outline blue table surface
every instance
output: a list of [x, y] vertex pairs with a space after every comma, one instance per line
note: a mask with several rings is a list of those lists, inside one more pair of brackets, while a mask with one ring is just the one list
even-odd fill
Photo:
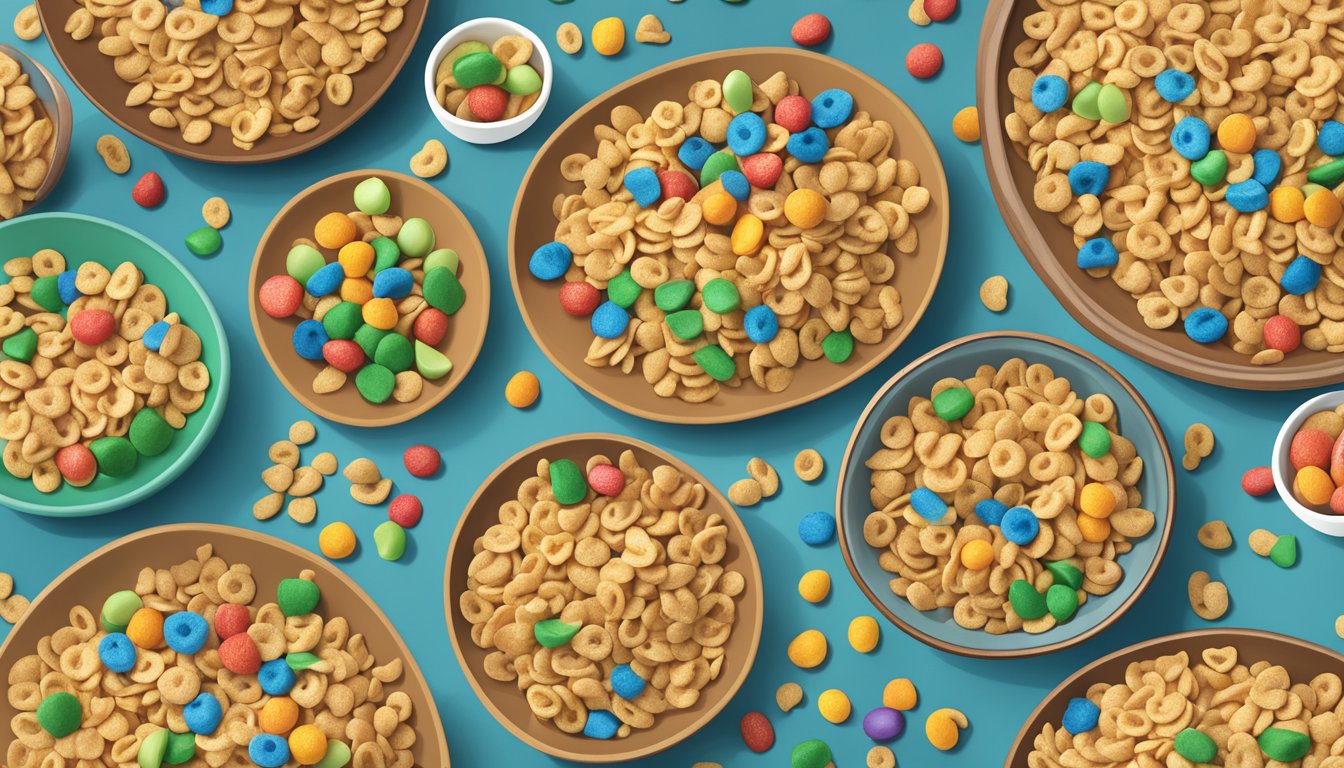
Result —
[[[1229, 585], [1233, 608], [1217, 625], [1273, 629], [1337, 648], [1332, 624], [1344, 605], [1309, 585], [1334, 583], [1335, 542], [1304, 527], [1276, 499], [1249, 499], [1237, 486], [1245, 468], [1267, 463], [1278, 423], [1311, 392], [1249, 393], [1193, 383], [1141, 363], [1093, 338], [1062, 309], [1027, 264], [998, 216], [978, 145], [963, 144], [950, 134], [951, 116], [974, 101], [975, 57], [984, 0], [968, 1], [951, 21], [922, 28], [907, 21], [905, 0], [751, 0], [745, 3], [584, 0], [558, 5], [540, 0], [436, 0], [412, 57], [392, 88], [360, 122], [316, 153], [255, 167], [213, 165], [174, 157], [131, 137], [98, 112], [65, 78], [75, 109], [74, 141], [66, 175], [41, 210], [69, 210], [106, 217], [133, 227], [172, 250], [207, 287], [229, 334], [236, 375], [225, 421], [199, 462], [166, 490], [131, 510], [87, 520], [51, 520], [0, 510], [0, 571], [13, 573], [19, 593], [33, 596], [78, 557], [115, 538], [157, 524], [199, 521], [252, 527], [315, 549], [319, 526], [340, 518], [352, 523], [367, 544], [382, 513], [358, 506], [337, 482], [320, 491], [318, 524], [303, 528], [284, 516], [262, 524], [251, 517], [269, 444], [306, 413], [273, 377], [252, 335], [247, 313], [247, 275], [256, 244], [271, 215], [297, 191], [328, 175], [365, 166], [405, 171], [410, 157], [428, 138], [442, 138], [452, 158], [447, 172], [432, 182], [466, 211], [489, 254], [494, 298], [486, 347], [470, 376], [445, 403], [411, 423], [373, 431], [319, 421], [318, 450], [332, 450], [344, 461], [363, 454], [383, 463], [403, 491], [420, 494], [428, 507], [405, 558], [395, 565], [366, 554], [343, 566], [381, 605], [406, 640], [433, 688], [456, 765], [559, 763], [518, 742], [480, 706], [453, 657], [445, 628], [440, 587], [447, 546], [461, 509], [483, 478], [503, 460], [539, 439], [580, 431], [611, 431], [650, 440], [689, 461], [722, 489], [744, 475], [745, 460], [758, 454], [777, 466], [785, 480], [780, 495], [742, 513], [760, 557], [768, 589], [761, 651], [747, 684], [721, 715], [692, 740], [637, 765], [670, 768], [708, 759], [731, 766], [783, 765], [793, 743], [812, 736], [828, 740], [840, 766], [861, 766], [871, 743], [861, 731], [862, 714], [880, 703], [882, 684], [891, 677], [912, 677], [921, 694], [907, 733], [892, 745], [902, 766], [991, 765], [1002, 762], [1024, 716], [1047, 691], [1083, 664], [1120, 647], [1156, 635], [1207, 625], [1188, 609], [1184, 584], [1192, 570], [1206, 569]], [[701, 427], [655, 424], [617, 411], [586, 395], [554, 370], [530, 338], [510, 297], [506, 232], [517, 186], [537, 148], [561, 121], [594, 95], [653, 66], [701, 52], [756, 45], [789, 45], [789, 27], [802, 12], [827, 11], [836, 29], [826, 51], [870, 73], [905, 99], [931, 130], [949, 177], [954, 223], [945, 272], [931, 307], [901, 350], [867, 376], [819, 402], [742, 424]], [[1165, 562], [1142, 600], [1112, 628], [1080, 646], [1044, 658], [1003, 661], [969, 660], [933, 651], [882, 620], [883, 639], [875, 653], [859, 655], [845, 641], [844, 628], [856, 614], [878, 614], [849, 577], [837, 546], [809, 548], [796, 537], [797, 520], [808, 511], [833, 509], [838, 466], [856, 419], [878, 386], [915, 356], [956, 336], [994, 329], [1018, 329], [1053, 334], [1083, 347], [1120, 369], [1149, 400], [1180, 461], [1183, 430], [1196, 420], [1212, 426], [1219, 446], [1195, 474], [1177, 469], [1179, 512]], [[597, 19], [618, 13], [631, 33], [624, 54], [607, 60], [587, 47], [575, 58], [551, 47], [557, 68], [551, 103], [536, 127], [504, 146], [474, 147], [446, 134], [426, 109], [421, 78], [429, 51], [441, 35], [465, 19], [502, 13], [528, 26], [549, 43], [559, 23], [572, 19], [586, 32]], [[200, 205], [210, 195], [223, 195], [234, 209], [221, 254], [203, 260], [186, 253], [181, 237], [199, 224]], [[944, 705], [963, 709], [973, 723], [954, 755], [938, 755], [921, 733], [926, 714]], [[1257, 526], [1299, 536], [1302, 562], [1286, 572], [1255, 556], [1244, 542]], [[798, 671], [784, 655], [788, 640], [806, 628], [823, 628], [831, 638], [831, 658], [817, 670]], [[433, 482], [409, 479], [398, 465], [402, 449], [423, 440], [443, 449], [447, 473]], [[742, 746], [736, 722], [752, 708], [769, 714], [781, 742], [762, 756]], [[933, 81], [917, 82], [904, 69], [904, 52], [922, 40], [941, 46], [946, 65]], [[544, 393], [535, 408], [520, 412], [503, 403], [503, 385], [517, 369], [534, 370]], [[108, 131], [124, 137], [135, 162], [126, 178], [109, 174], [94, 151], [95, 139]], [[149, 169], [164, 175], [170, 195], [162, 210], [142, 211], [128, 197], [135, 178]], [[835, 589], [820, 607], [802, 602], [794, 588], [800, 574], [815, 567], [830, 570]], [[1229, 522], [1238, 544], [1227, 553], [1211, 554], [1194, 540], [1200, 524], [1219, 517]], [[832, 726], [819, 716], [814, 701], [828, 687], [846, 691], [856, 711], [847, 723]], [[1012, 285], [1009, 311], [992, 315], [976, 299], [981, 280], [1003, 273]], [[790, 471], [795, 452], [817, 447], [829, 464], [822, 482], [804, 485]], [[634, 43], [634, 23], [647, 12], [658, 13], [673, 36], [667, 47]], [[776, 686], [792, 679], [808, 694], [804, 706], [785, 716], [772, 703]], [[18, 42], [6, 22], [0, 36], [60, 72], [45, 40]]]

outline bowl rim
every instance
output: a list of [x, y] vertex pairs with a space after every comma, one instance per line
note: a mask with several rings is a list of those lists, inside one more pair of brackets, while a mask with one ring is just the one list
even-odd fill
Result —
[[324, 419], [350, 426], [376, 428], [405, 423], [421, 416], [440, 404], [463, 383], [479, 358], [489, 331], [490, 290], [478, 299], [485, 321], [485, 328], [472, 354], [465, 362], [453, 361], [453, 371], [458, 373], [456, 380], [438, 395], [413, 401], [413, 406], [389, 415], [366, 419], [348, 416], [315, 400], [312, 395], [282, 374], [269, 347], [261, 342], [261, 314], [257, 298], [263, 254], [281, 221], [298, 205], [320, 189], [371, 176], [394, 178], [400, 183], [412, 185], [430, 193], [444, 205], [449, 214], [457, 216], [465, 223], [467, 232], [482, 255], [480, 268], [485, 274], [485, 285], [489, 286], [489, 259], [471, 221], [445, 193], [422, 179], [386, 169], [365, 168], [340, 173], [322, 178], [296, 193], [273, 215], [258, 241], [248, 276], [248, 308], [253, 336], [273, 374], [300, 405]]
[[38, 100], [44, 113], [54, 123], [53, 152], [48, 171], [33, 200], [23, 202], [18, 216], [26, 215], [39, 205], [56, 188], [68, 162], [72, 134], [73, 114], [68, 95], [64, 87], [48, 68], [27, 53], [11, 45], [0, 43], [0, 52], [15, 58], [30, 76], [30, 83], [33, 79], [33, 73], [43, 81], [45, 87], [51, 91], [51, 99], [45, 99], [39, 93]]
[[[611, 87], [576, 109], [537, 150], [519, 186], [510, 215], [507, 260], [514, 299], [530, 336], [553, 366], [574, 385], [601, 401], [625, 413], [656, 422], [692, 425], [735, 423], [795, 408], [821, 399], [851, 384], [887, 360], [906, 343], [931, 304], [946, 265], [950, 234], [950, 212], [952, 204], [941, 155], [924, 122], [903, 98], [884, 83], [845, 61], [813, 51], [783, 46], [756, 46], [715, 51], [680, 58], [646, 70]], [[909, 111], [914, 120], [915, 138], [928, 146], [930, 156], [936, 163], [936, 178], [926, 185], [939, 205], [941, 216], [937, 256], [930, 282], [917, 304], [905, 313], [906, 320], [881, 343], [891, 347], [860, 366], [849, 368], [824, 386], [806, 393], [782, 399], [777, 403], [752, 407], [729, 413], [677, 415], [657, 412], [625, 402], [610, 388], [604, 389], [593, 386], [575, 372], [584, 369], [559, 356], [543, 339], [538, 322], [527, 309], [522, 292], [519, 265], [526, 257], [519, 252], [520, 224], [524, 195], [540, 168], [540, 160], [557, 141], [604, 100], [680, 68], [707, 62], [756, 55], [782, 55], [798, 58], [802, 64], [819, 63], [835, 67], [877, 89], [889, 93], [895, 103]]]
[[[690, 738], [726, 709], [745, 683], [757, 658], [762, 638], [765, 609], [764, 579], [756, 549], [745, 524], [735, 508], [719, 490], [692, 465], [668, 451], [640, 439], [608, 432], [580, 432], [552, 437], [523, 448], [499, 464], [481, 483], [463, 508], [448, 545], [443, 578], [443, 596], [447, 630], [456, 660], [473, 692], [498, 723], [516, 738], [536, 750], [553, 757], [588, 764], [616, 763], [644, 758], [667, 750]], [[600, 440], [640, 449], [684, 470], [689, 470], [694, 479], [705, 487], [708, 499], [713, 499], [729, 514], [724, 517], [751, 567], [751, 573], [744, 573], [748, 581], [747, 588], [758, 590], [760, 606], [749, 629], [751, 641], [745, 658], [735, 665], [736, 673], [718, 702], [706, 707], [689, 726], [646, 747], [622, 752], [596, 756], [556, 747], [527, 732], [514, 722], [506, 718], [479, 682], [483, 674], [468, 663], [457, 640], [458, 598], [450, 589], [456, 554], [466, 541], [461, 541], [468, 516], [479, 505], [484, 494], [498, 479], [527, 455], [538, 450], [586, 440]], [[740, 625], [734, 631], [748, 629]]]
[[1040, 656], [1078, 645], [1105, 631], [1138, 601], [1155, 576], [1165, 556], [1173, 527], [1177, 503], [1177, 486], [1169, 444], [1154, 413], [1137, 389], [1117, 370], [1096, 356], [1081, 348], [1057, 338], [1032, 332], [1006, 330], [976, 333], [949, 341], [913, 360], [879, 388], [860, 415], [848, 441], [837, 476], [835, 507], [838, 522], [844, 515], [844, 482], [852, 463], [863, 466], [855, 453], [861, 429], [874, 415], [883, 397], [909, 375], [946, 353], [964, 344], [991, 339], [1021, 339], [1053, 345], [1077, 356], [1084, 362], [1093, 365], [1115, 380], [1145, 416], [1158, 441], [1162, 460], [1160, 466], [1145, 461], [1145, 470], [1158, 466], [1165, 469], [1164, 479], [1167, 487], [1167, 504], [1165, 518], [1152, 562], [1131, 593], [1114, 611], [1095, 626], [1072, 637], [1043, 645], [1017, 649], [973, 649], [933, 636], [913, 626], [886, 607], [872, 588], [860, 575], [842, 524], [837, 525], [840, 549], [850, 575], [870, 602], [889, 620], [908, 635], [935, 649], [966, 657], [998, 659]]
[[84, 214], [68, 212], [44, 212], [25, 215], [0, 224], [0, 232], [10, 223], [20, 221], [30, 223], [47, 220], [78, 220], [118, 231], [140, 241], [178, 271], [200, 297], [218, 342], [220, 358], [219, 370], [211, 372], [212, 386], [216, 388], [215, 405], [204, 417], [204, 422], [199, 433], [179, 454], [166, 470], [123, 495], [110, 499], [54, 508], [50, 506], [32, 504], [0, 492], [0, 504], [27, 513], [43, 517], [62, 518], [92, 516], [121, 510], [155, 494], [172, 483], [198, 459], [214, 436], [226, 410], [231, 382], [232, 366], [227, 335], [217, 311], [209, 295], [189, 270], [165, 249], [141, 233], [115, 222]]
[[[1332, 403], [1330, 410], [1344, 403], [1344, 390], [1333, 390], [1310, 398], [1294, 409], [1288, 417], [1281, 423], [1274, 442], [1270, 465], [1276, 491], [1282, 502], [1286, 504], [1295, 516], [1315, 530], [1335, 537], [1344, 536], [1344, 516], [1321, 513], [1300, 503], [1292, 493], [1292, 484], [1288, 478], [1284, 464], [1287, 459], [1288, 448], [1293, 436], [1311, 413], [1325, 409], [1324, 403], [1328, 401]], [[1324, 530], [1321, 526], [1338, 529], [1334, 533]]]
[[[425, 81], [426, 97], [432, 113], [447, 127], [494, 132], [502, 132], [528, 121], [534, 122], [548, 102], [555, 70], [548, 49], [543, 40], [530, 29], [515, 21], [500, 17], [480, 17], [463, 22], [447, 32], [436, 42], [427, 59], [425, 69]], [[437, 101], [435, 75], [439, 63], [445, 55], [448, 41], [454, 37], [488, 23], [499, 23], [514, 28], [518, 34], [528, 39], [534, 45], [534, 54], [539, 56], [546, 71], [542, 79], [542, 88], [536, 101], [526, 110], [511, 118], [486, 123], [465, 121], [443, 108]]]
[[999, 85], [1005, 76], [999, 66], [1015, 4], [1026, 0], [989, 0], [981, 30], [978, 52], [976, 93], [980, 109], [981, 147], [991, 191], [1002, 218], [1024, 256], [1059, 304], [1097, 339], [1129, 355], [1182, 378], [1234, 389], [1265, 391], [1305, 389], [1339, 382], [1344, 376], [1344, 357], [1298, 366], [1273, 365], [1253, 366], [1248, 356], [1243, 363], [1235, 364], [1203, 357], [1170, 344], [1107, 312], [1069, 277], [1069, 268], [1058, 258], [1035, 223], [1028, 202], [1017, 192], [1010, 164], [1018, 161], [1009, 149], [1004, 137], [1003, 108], [999, 96]]

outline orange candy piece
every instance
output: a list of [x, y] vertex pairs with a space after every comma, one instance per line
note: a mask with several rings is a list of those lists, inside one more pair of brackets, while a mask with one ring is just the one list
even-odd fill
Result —
[[326, 735], [316, 726], [311, 724], [305, 724], [294, 729], [288, 739], [291, 758], [301, 766], [315, 765], [325, 757], [328, 744]]
[[955, 137], [964, 142], [973, 143], [981, 139], [978, 111], [977, 106], [968, 106], [958, 111], [952, 120], [952, 130]]
[[960, 559], [963, 566], [970, 570], [982, 570], [990, 566], [994, 559], [993, 546], [988, 542], [979, 539], [969, 541], [961, 548]]
[[731, 222], [737, 211], [737, 202], [729, 193], [721, 191], [707, 196], [702, 204], [702, 215], [707, 222], [714, 225], [725, 225]]
[[1079, 507], [1081, 512], [1095, 518], [1108, 518], [1114, 510], [1116, 503], [1115, 496], [1106, 485], [1096, 482], [1090, 482], [1083, 487], [1080, 493]]
[[1095, 517], [1085, 514], [1078, 514], [1076, 523], [1084, 540], [1093, 543], [1105, 542], [1111, 533], [1111, 525], [1108, 519]]
[[258, 725], [264, 733], [283, 735], [289, 733], [298, 722], [299, 714], [298, 705], [290, 698], [286, 696], [279, 696], [270, 698], [263, 706], [258, 715]]
[[1257, 132], [1253, 120], [1245, 114], [1235, 113], [1227, 116], [1220, 124], [1217, 131], [1219, 146], [1226, 151], [1237, 153], [1249, 153], [1254, 149], [1257, 136]]
[[1304, 200], [1303, 215], [1309, 223], [1322, 228], [1332, 228], [1339, 220], [1344, 211], [1338, 198], [1333, 191], [1326, 189], [1321, 189], [1314, 192]]
[[785, 200], [784, 211], [786, 217], [790, 223], [802, 229], [809, 229], [818, 225], [824, 220], [827, 208], [827, 203], [824, 197], [817, 191], [806, 188], [801, 188], [791, 191]]
[[760, 246], [764, 233], [764, 226], [762, 221], [753, 214], [744, 214], [737, 222], [730, 236], [731, 247], [735, 255], [745, 256], [754, 254]]
[[1307, 503], [1313, 505], [1323, 505], [1329, 502], [1335, 489], [1334, 485], [1326, 471], [1318, 467], [1310, 465], [1304, 467], [1297, 472], [1295, 480], [1296, 490]]
[[390, 330], [396, 326], [399, 318], [395, 302], [389, 298], [370, 298], [363, 304], [362, 315], [364, 322], [371, 326], [380, 330]]
[[142, 607], [133, 614], [127, 626], [125, 633], [134, 645], [139, 648], [149, 650], [159, 649], [164, 646], [164, 615], [154, 608]]
[[1302, 191], [1296, 187], [1280, 186], [1271, 191], [1269, 197], [1269, 211], [1272, 217], [1279, 222], [1292, 224], [1304, 218], [1304, 209], [1305, 197]]
[[338, 249], [355, 240], [358, 236], [357, 226], [351, 218], [344, 213], [334, 212], [322, 217], [314, 227], [314, 238], [319, 245], [325, 248]]
[[372, 246], [368, 243], [361, 240], [357, 240], [348, 243], [341, 247], [338, 256], [338, 260], [342, 266], [347, 278], [364, 278], [373, 266], [376, 254]]
[[372, 282], [366, 278], [347, 278], [341, 283], [340, 296], [342, 300], [364, 305], [373, 298]]

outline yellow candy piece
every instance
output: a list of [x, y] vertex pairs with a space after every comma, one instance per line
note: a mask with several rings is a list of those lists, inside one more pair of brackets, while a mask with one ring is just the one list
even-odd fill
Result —
[[624, 25], [621, 19], [616, 17], [609, 17], [599, 20], [592, 29], [591, 36], [592, 45], [597, 52], [605, 56], [613, 56], [619, 53], [623, 48], [626, 34]]
[[786, 217], [791, 224], [803, 229], [809, 229], [818, 225], [823, 221], [827, 208], [827, 203], [824, 197], [817, 191], [806, 188], [801, 188], [791, 191], [785, 200], [784, 211]]
[[1276, 220], [1283, 223], [1295, 223], [1304, 217], [1304, 209], [1305, 197], [1302, 191], [1296, 187], [1281, 186], [1274, 189], [1269, 195], [1269, 208], [1271, 216]]
[[373, 298], [372, 285], [371, 281], [366, 278], [347, 278], [342, 281], [340, 292], [341, 300], [361, 304], [365, 304]]
[[291, 758], [301, 766], [315, 765], [324, 758], [327, 750], [327, 737], [317, 726], [310, 724], [298, 726], [291, 734], [288, 740]]
[[914, 709], [918, 702], [918, 696], [917, 691], [912, 681], [906, 678], [898, 678], [890, 681], [886, 686], [883, 693], [883, 706], [902, 711], [906, 711]]
[[972, 570], [982, 570], [989, 567], [994, 562], [994, 555], [993, 548], [990, 542], [976, 539], [969, 541], [962, 547], [960, 554], [961, 563], [966, 568]]
[[134, 645], [138, 648], [146, 650], [157, 650], [165, 645], [163, 628], [165, 619], [162, 613], [155, 609], [148, 607], [142, 607], [134, 612], [126, 628], [125, 633]]
[[1309, 464], [1298, 471], [1295, 478], [1295, 486], [1297, 491], [1308, 504], [1317, 505], [1328, 504], [1334, 491], [1334, 486], [1329, 474], [1319, 467]]
[[787, 654], [791, 662], [800, 668], [807, 669], [815, 668], [825, 660], [828, 650], [828, 645], [825, 637], [819, 630], [806, 630], [797, 636], [788, 646]]
[[968, 106], [957, 112], [952, 121], [952, 130], [955, 137], [964, 142], [971, 143], [980, 141], [980, 130], [977, 106]]
[[539, 379], [532, 372], [524, 370], [515, 374], [506, 385], [505, 394], [506, 401], [515, 408], [527, 408], [536, 401], [540, 393]]
[[395, 327], [399, 319], [395, 302], [389, 298], [371, 298], [362, 306], [362, 315], [364, 322], [373, 327], [382, 330], [390, 330]]
[[830, 689], [821, 693], [817, 700], [818, 709], [823, 718], [832, 723], [839, 724], [848, 719], [852, 710], [851, 702], [845, 693], [836, 689]]
[[736, 222], [730, 237], [731, 247], [735, 255], [745, 256], [754, 254], [759, 247], [764, 233], [764, 226], [762, 221], [753, 214], [745, 214]]
[[1233, 113], [1224, 118], [1217, 129], [1217, 134], [1219, 145], [1224, 151], [1236, 153], [1250, 153], [1255, 147], [1257, 132], [1251, 117], [1241, 113]]
[[1079, 508], [1081, 512], [1095, 518], [1105, 519], [1111, 515], [1116, 505], [1115, 496], [1106, 485], [1096, 482], [1091, 482], [1084, 485], [1080, 493]]
[[319, 535], [319, 548], [323, 555], [330, 559], [337, 560], [350, 556], [354, 551], [357, 540], [353, 529], [346, 522], [335, 522], [326, 526]]
[[263, 706], [258, 715], [258, 725], [264, 733], [279, 735], [287, 734], [296, 725], [299, 715], [299, 709], [296, 703], [290, 698], [286, 696], [277, 696], [269, 699]]
[[860, 653], [868, 653], [875, 649], [880, 639], [880, 627], [873, 616], [857, 616], [851, 622], [848, 629], [848, 639], [852, 647]]
[[702, 215], [707, 222], [714, 225], [727, 225], [736, 214], [738, 203], [729, 193], [721, 191], [707, 196], [702, 204]]
[[364, 278], [373, 266], [375, 258], [375, 251], [369, 243], [357, 240], [344, 245], [339, 251], [338, 260], [348, 278]]
[[338, 249], [355, 240], [358, 235], [357, 225], [345, 213], [333, 212], [322, 217], [314, 227], [314, 239], [322, 248]]
[[1305, 199], [1303, 206], [1303, 214], [1308, 222], [1318, 227], [1329, 228], [1333, 227], [1339, 220], [1344, 211], [1338, 198], [1332, 190], [1321, 189], [1314, 192]]
[[925, 727], [926, 735], [929, 741], [935, 748], [945, 751], [950, 750], [956, 746], [959, 740], [960, 730], [968, 726], [968, 721], [965, 715], [956, 709], [944, 708], [936, 711], [929, 715]]
[[805, 573], [799, 581], [798, 590], [803, 599], [811, 603], [819, 603], [828, 596], [831, 585], [831, 581], [828, 571], [817, 569]]
[[1084, 540], [1088, 542], [1099, 543], [1106, 541], [1110, 535], [1112, 526], [1107, 518], [1098, 518], [1084, 513], [1077, 516], [1076, 524]]

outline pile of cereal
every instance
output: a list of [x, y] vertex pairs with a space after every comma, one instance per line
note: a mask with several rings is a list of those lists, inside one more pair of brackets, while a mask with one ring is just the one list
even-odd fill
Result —
[[20, 62], [0, 51], [0, 133], [0, 213], [0, 220], [14, 218], [21, 212], [25, 204], [33, 200], [38, 189], [47, 178], [55, 152], [55, 126], [30, 84], [30, 75], [22, 71]]
[[188, 416], [203, 407], [212, 373], [201, 360], [202, 338], [170, 311], [163, 290], [147, 282], [133, 262], [125, 261], [111, 271], [94, 260], [71, 266], [60, 252], [46, 248], [29, 257], [14, 257], [3, 264], [8, 283], [0, 288], [0, 389], [8, 396], [0, 396], [0, 440], [4, 440], [3, 465], [12, 477], [30, 479], [37, 490], [50, 494], [66, 483], [85, 487], [99, 475], [122, 478], [135, 470], [140, 456], [152, 457], [166, 452]]
[[1115, 403], [1105, 393], [1082, 397], [1045, 365], [1012, 358], [999, 367], [980, 366], [970, 380], [944, 379], [935, 384], [930, 398], [911, 398], [907, 414], [889, 418], [881, 428], [882, 447], [864, 463], [872, 472], [870, 497], [875, 510], [863, 524], [864, 541], [880, 551], [879, 566], [896, 575], [889, 586], [920, 612], [951, 607], [953, 620], [963, 628], [1001, 634], [1021, 629], [1038, 634], [1070, 619], [1089, 595], [1108, 595], [1124, 577], [1117, 558], [1132, 548], [1131, 539], [1145, 536], [1155, 525], [1155, 514], [1143, 508], [1138, 483], [1145, 465], [1132, 443], [1118, 434]]
[[661, 712], [695, 707], [703, 689], [725, 669], [725, 651], [736, 617], [736, 599], [747, 585], [742, 573], [722, 566], [729, 552], [728, 527], [719, 514], [706, 511], [707, 489], [668, 464], [646, 469], [628, 449], [615, 464], [601, 454], [589, 458], [585, 471], [570, 459], [539, 460], [537, 470], [499, 510], [499, 520], [476, 541], [468, 571], [468, 590], [457, 597], [462, 616], [472, 625], [471, 640], [488, 651], [484, 671], [492, 680], [517, 682], [535, 716], [567, 733], [600, 739], [623, 738], [633, 729], [650, 729]]
[[1331, 749], [1342, 729], [1335, 710], [1341, 699], [1341, 679], [1335, 672], [1324, 672], [1307, 681], [1294, 681], [1284, 667], [1265, 661], [1241, 662], [1236, 646], [1204, 649], [1194, 664], [1186, 651], [1128, 664], [1123, 683], [1094, 682], [1084, 696], [1070, 699], [1059, 724], [1046, 723], [1034, 739], [1028, 765], [1043, 766], [1176, 765], [1257, 766], [1309, 765], [1331, 768], [1344, 764], [1344, 758], [1331, 755]]
[[159, 0], [77, 0], [64, 28], [74, 41], [96, 40], [97, 50], [109, 58], [115, 75], [131, 86], [125, 96], [126, 107], [148, 107], [151, 124], [180, 132], [187, 144], [199, 145], [209, 141], [216, 127], [230, 131], [234, 146], [246, 151], [268, 138], [308, 132], [318, 127], [324, 101], [336, 108], [349, 104], [354, 94], [354, 77], [369, 64], [384, 57], [390, 36], [403, 25], [405, 0], [376, 0], [359, 4], [346, 2], [237, 0], [188, 0], [173, 7]]
[[441, 106], [461, 119], [474, 122], [492, 122], [515, 117], [526, 111], [538, 100], [542, 86], [542, 75], [529, 63], [533, 57], [534, 45], [521, 35], [505, 35], [490, 45], [478, 40], [465, 41], [452, 48], [437, 66], [435, 77], [435, 91], [437, 100]]
[[1334, 409], [1325, 409], [1309, 415], [1290, 440], [1288, 460], [1294, 471], [1292, 490], [1294, 497], [1302, 504], [1324, 514], [1344, 515], [1344, 405]]
[[[351, 373], [359, 394], [370, 403], [411, 402], [421, 396], [425, 380], [436, 381], [448, 375], [453, 363], [437, 348], [448, 334], [449, 318], [465, 304], [466, 292], [458, 278], [459, 256], [452, 248], [437, 248], [433, 226], [423, 218], [406, 218], [388, 213], [392, 204], [390, 189], [382, 179], [370, 176], [355, 187], [353, 197], [357, 210], [351, 213], [329, 212], [315, 224], [313, 239], [297, 238], [286, 258], [286, 274], [271, 276], [259, 288], [258, 306], [273, 319], [302, 318], [293, 331], [293, 349], [303, 359], [327, 363], [313, 380], [313, 392], [324, 395], [342, 389]], [[336, 259], [329, 262], [321, 249], [336, 252]]]
[[1344, 179], [1344, 125], [1335, 120], [1342, 85], [1338, 37], [1344, 34], [1344, 19], [1299, 0], [1258, 3], [1174, 3], [1158, 7], [1139, 2], [1084, 7], [1038, 1], [1042, 10], [1025, 17], [1026, 38], [1014, 51], [1016, 66], [1007, 77], [1015, 110], [1005, 117], [1005, 130], [1017, 153], [1036, 173], [1034, 204], [1073, 229], [1078, 267], [1131, 293], [1146, 326], [1158, 330], [1182, 324], [1188, 337], [1203, 345], [1224, 341], [1257, 365], [1277, 363], [1301, 344], [1312, 350], [1344, 351], [1344, 277], [1331, 265], [1342, 244], [1340, 186]]
[[931, 203], [913, 162], [897, 158], [893, 126], [857, 110], [849, 92], [831, 88], [808, 100], [782, 71], [757, 85], [739, 69], [720, 82], [707, 80], [691, 84], [688, 102], [660, 101], [647, 117], [627, 104], [612, 109], [611, 124], [596, 127], [596, 156], [575, 153], [562, 160], [561, 175], [582, 188], [554, 200], [555, 240], [536, 249], [528, 267], [537, 280], [561, 280], [559, 303], [568, 314], [589, 319], [594, 338], [585, 360], [589, 366], [639, 370], [658, 395], [694, 403], [711, 400], [722, 386], [737, 387], [747, 380], [772, 393], [786, 390], [801, 359], [845, 363], [858, 343], [877, 344], [904, 319], [902, 299], [894, 283], [901, 259], [917, 252], [919, 235], [911, 220]]
[[403, 661], [397, 657], [379, 666], [360, 633], [354, 633], [344, 617], [317, 614], [322, 595], [311, 570], [278, 582], [275, 601], [252, 607], [259, 590], [249, 565], [227, 563], [207, 544], [198, 549], [195, 557], [166, 569], [143, 568], [133, 588], [111, 593], [96, 616], [83, 604], [71, 607], [69, 625], [40, 640], [35, 654], [18, 659], [8, 671], [9, 701], [19, 713], [10, 723], [14, 735], [5, 760], [13, 768], [59, 765], [137, 765], [146, 768], [168, 765], [245, 766], [412, 766], [416, 734], [410, 697], [404, 692], [387, 690], [403, 676]]

